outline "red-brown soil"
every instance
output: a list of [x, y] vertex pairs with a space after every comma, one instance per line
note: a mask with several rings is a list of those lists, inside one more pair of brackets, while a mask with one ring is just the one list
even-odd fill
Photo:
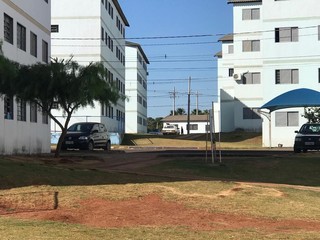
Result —
[[253, 228], [264, 231], [279, 232], [288, 231], [292, 232], [301, 230], [308, 231], [320, 231], [320, 222], [316, 222], [301, 220], [273, 220], [248, 216], [244, 216], [226, 213], [214, 213], [203, 210], [189, 208], [179, 203], [171, 201], [166, 201], [157, 195], [153, 194], [139, 198], [118, 201], [114, 201], [97, 198], [88, 199], [80, 202], [78, 207], [73, 209], [58, 208], [57, 210], [13, 213], [5, 216], [26, 219], [48, 220], [82, 224], [87, 226], [103, 228], [132, 227], [146, 226], [155, 227], [168, 227], [172, 226], [175, 227], [180, 226], [187, 227], [193, 230], [217, 230], [247, 228]]

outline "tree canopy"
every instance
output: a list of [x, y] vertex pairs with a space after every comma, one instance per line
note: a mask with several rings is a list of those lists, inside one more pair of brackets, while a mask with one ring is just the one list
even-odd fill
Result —
[[[56, 156], [59, 156], [62, 142], [65, 135], [72, 115], [77, 109], [89, 105], [94, 106], [94, 102], [97, 101], [105, 105], [116, 104], [119, 98], [125, 98], [114, 85], [112, 82], [106, 82], [106, 71], [102, 63], [91, 63], [86, 66], [79, 65], [76, 61], [71, 60], [54, 60], [49, 64], [38, 63], [33, 65], [21, 65], [10, 60], [0, 55], [0, 95], [8, 95], [16, 97], [26, 101], [34, 102], [56, 122], [60, 126], [62, 133], [57, 146]], [[66, 120], [64, 125], [57, 120], [51, 113], [51, 110], [56, 107], [64, 112], [66, 116]]]

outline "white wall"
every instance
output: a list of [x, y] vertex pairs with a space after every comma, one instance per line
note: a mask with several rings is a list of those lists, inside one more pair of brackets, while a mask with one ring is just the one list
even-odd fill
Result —
[[[307, 120], [301, 116], [304, 113], [302, 108], [278, 110], [281, 111], [299, 111], [299, 121], [298, 126], [288, 127], [275, 127], [275, 112], [271, 114], [271, 131], [269, 128], [269, 121], [266, 117], [262, 117], [263, 122], [256, 120], [243, 120], [241, 110], [242, 106], [253, 107], [259, 107], [282, 93], [299, 88], [308, 88], [320, 91], [318, 71], [320, 59], [318, 52], [320, 52], [320, 46], [318, 38], [318, 27], [320, 24], [320, 15], [317, 8], [318, 4], [318, 0], [308, 0], [304, 1], [296, 0], [288, 1], [264, 1], [261, 3], [246, 3], [234, 4], [234, 32], [235, 34], [233, 43], [224, 42], [222, 47], [223, 53], [223, 58], [218, 60], [218, 85], [221, 94], [222, 130], [233, 130], [238, 127], [256, 129], [262, 128], [263, 136], [263, 146], [270, 147], [270, 141], [273, 148], [279, 145], [286, 147], [293, 147], [295, 132]], [[261, 72], [261, 84], [257, 85], [244, 85], [236, 83], [231, 77], [228, 78], [228, 68], [233, 68], [235, 73], [252, 72]], [[287, 42], [275, 43], [275, 29], [281, 27], [299, 27], [299, 42]], [[299, 69], [299, 84], [275, 84], [275, 69]], [[242, 52], [242, 40], [260, 39], [260, 52]], [[260, 20], [242, 20], [242, 10], [247, 8], [260, 8]], [[234, 44], [234, 54], [227, 54], [227, 48], [229, 44]], [[230, 118], [234, 118], [234, 123], [231, 123]], [[271, 132], [271, 140], [269, 137]]]
[[[14, 61], [24, 64], [31, 64], [42, 61], [42, 40], [46, 41], [49, 46], [48, 52], [50, 57], [50, 15], [51, 17], [50, 0], [48, 4], [43, 0], [39, 0], [39, 4], [32, 4], [28, 1], [20, 1], [14, 0], [10, 1], [6, 0], [0, 0], [0, 39], [3, 39], [3, 17], [5, 13], [13, 18], [13, 24], [14, 28], [13, 35], [13, 45], [3, 40], [3, 52], [6, 57]], [[41, 112], [38, 112], [37, 117], [37, 123], [30, 123], [30, 107], [27, 103], [26, 121], [17, 121], [17, 105], [15, 100], [14, 103], [14, 119], [10, 120], [4, 119], [4, 105], [2, 97], [0, 100], [0, 154], [13, 154], [22, 153], [27, 154], [42, 153], [46, 153], [50, 152], [50, 125], [48, 124], [42, 123], [42, 116]], [[23, 51], [17, 48], [16, 39], [16, 29], [17, 21], [26, 28], [26, 51]], [[38, 55], [35, 57], [30, 55], [30, 30], [37, 35], [37, 49]]]
[[[147, 84], [147, 73], [146, 71], [138, 60], [138, 53], [141, 57], [142, 55], [138, 47], [126, 45], [126, 96], [128, 97], [128, 101], [126, 101], [126, 133], [147, 133], [147, 108], [138, 102], [138, 95], [141, 96], [143, 100], [147, 102], [147, 89], [143, 87], [143, 84], [139, 83], [137, 75], [139, 74], [144, 82]], [[140, 124], [137, 119], [139, 116], [144, 121]], [[142, 58], [144, 62], [146, 60]]]
[[[116, 18], [119, 14], [112, 1], [108, 1], [112, 4], [114, 15], [113, 20], [106, 10], [104, 5], [102, 5], [101, 0], [58, 0], [52, 2], [52, 25], [59, 25], [59, 33], [52, 33], [52, 57], [60, 59], [68, 59], [73, 55], [73, 59], [84, 65], [94, 62], [102, 61], [106, 68], [113, 73], [114, 83], [118, 79], [125, 85], [125, 67], [116, 56], [116, 46], [125, 54], [125, 41], [116, 26]], [[102, 104], [96, 103], [94, 108], [88, 107], [77, 111], [69, 124], [81, 121], [96, 121], [103, 122], [107, 127], [110, 132], [124, 133], [124, 119], [120, 121], [116, 119], [116, 112], [118, 110], [125, 114], [125, 101], [120, 100], [114, 105], [113, 118], [107, 117], [102, 115]], [[103, 27], [105, 32], [113, 39], [113, 51], [106, 46], [105, 39], [101, 41], [101, 27]], [[55, 110], [54, 115], [62, 117], [64, 113]], [[52, 131], [57, 130], [56, 124], [52, 122]], [[119, 17], [124, 27], [123, 19]]]

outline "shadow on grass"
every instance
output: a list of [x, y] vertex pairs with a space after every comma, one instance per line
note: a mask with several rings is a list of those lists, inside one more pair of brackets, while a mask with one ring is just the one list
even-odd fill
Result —
[[[178, 140], [206, 141], [211, 137], [206, 134], [200, 134], [178, 135], [163, 135], [141, 134], [125, 134], [124, 138], [122, 142], [122, 145], [134, 146], [136, 141], [145, 139], [147, 141], [151, 143], [156, 139]], [[221, 142], [228, 142], [232, 143], [245, 141], [247, 140], [261, 137], [261, 133], [254, 132], [236, 131], [237, 132], [226, 133], [222, 133], [220, 134]], [[219, 140], [219, 134], [215, 134], [215, 138]]]
[[[43, 185], [60, 186], [70, 186], [77, 185], [81, 186], [117, 184], [139, 183], [171, 182], [193, 180], [209, 180], [238, 181], [289, 184], [296, 185], [314, 186], [320, 187], [320, 161], [317, 153], [300, 154], [284, 153], [263, 155], [258, 157], [250, 152], [223, 157], [221, 166], [213, 166], [205, 162], [205, 155], [199, 151], [198, 154], [178, 154], [169, 151], [163, 152], [158, 157], [167, 160], [148, 167], [142, 167], [132, 171], [138, 171], [135, 173], [106, 172], [95, 169], [82, 169], [68, 165], [56, 165], [23, 161], [13, 161], [0, 158], [0, 189], [7, 189], [19, 187]], [[131, 158], [130, 153], [124, 157]], [[148, 152], [143, 158], [148, 158]], [[86, 157], [85, 161], [93, 161], [88, 159]]]

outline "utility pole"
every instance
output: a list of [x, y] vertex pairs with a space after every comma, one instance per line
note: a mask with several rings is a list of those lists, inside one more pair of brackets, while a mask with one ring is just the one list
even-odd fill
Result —
[[189, 77], [188, 88], [188, 106], [187, 121], [187, 133], [189, 136], [190, 132], [190, 102], [191, 86], [191, 77]]
[[175, 108], [176, 103], [175, 105], [176, 101], [175, 102], [176, 98], [176, 91], [174, 86], [174, 91], [172, 92], [168, 92], [170, 93], [170, 97], [174, 98], [173, 99], [173, 111], [172, 115], [174, 116], [175, 114], [175, 110], [176, 106]]
[[198, 103], [198, 97], [199, 95], [197, 90], [196, 97], [196, 115], [200, 114], [199, 113], [198, 108], [199, 110]]

